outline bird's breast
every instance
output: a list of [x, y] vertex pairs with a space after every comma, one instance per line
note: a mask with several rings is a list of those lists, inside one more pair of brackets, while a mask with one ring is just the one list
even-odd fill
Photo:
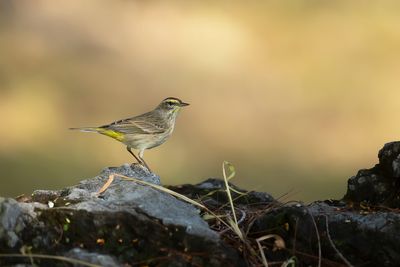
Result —
[[173, 127], [162, 133], [154, 134], [142, 134], [126, 135], [125, 138], [124, 143], [129, 146], [135, 149], [150, 149], [158, 146], [162, 144], [169, 138], [173, 131]]

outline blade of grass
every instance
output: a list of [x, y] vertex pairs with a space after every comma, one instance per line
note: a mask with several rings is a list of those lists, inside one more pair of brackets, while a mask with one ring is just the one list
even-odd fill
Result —
[[287, 260], [283, 263], [281, 267], [295, 267], [296, 265], [296, 258], [297, 257], [293, 256]]
[[232, 178], [232, 174], [227, 178], [225, 169], [225, 165], [228, 164], [230, 164], [227, 166], [232, 166], [229, 162], [225, 161], [224, 160], [222, 167], [224, 180], [225, 182], [226, 190], [232, 211], [235, 224], [237, 225], [237, 220], [234, 208], [234, 206], [232, 198], [230, 191], [229, 183], [228, 182], [228, 178], [230, 179]]
[[286, 247], [284, 240], [279, 235], [273, 234], [270, 234], [263, 236], [256, 239], [257, 244], [261, 255], [262, 261], [265, 267], [268, 267], [268, 263], [263, 249], [261, 243], [261, 241], [267, 240], [268, 239], [273, 238], [275, 239], [274, 244], [274, 248], [278, 249], [282, 249]]
[[256, 238], [256, 242], [258, 246], [261, 256], [264, 267], [268, 267], [268, 262], [267, 260], [261, 244], [261, 241], [264, 239], [260, 239], [264, 237], [262, 237], [257, 239]]
[[240, 195], [246, 195], [249, 193], [247, 192], [241, 192], [231, 187], [230, 186], [230, 190]]
[[[224, 178], [226, 188], [226, 192], [228, 197], [232, 212], [234, 221], [231, 224], [231, 226], [236, 234], [237, 234], [242, 241], [244, 241], [243, 233], [242, 232], [239, 227], [235, 211], [233, 200], [231, 195], [230, 188], [228, 181], [228, 180], [233, 178], [235, 174], [235, 171], [232, 164], [226, 161], [224, 161], [222, 165], [223, 176]], [[231, 172], [228, 178], [226, 174], [225, 166], [229, 166], [228, 167]]]
[[226, 165], [227, 166], [229, 171], [230, 171], [230, 175], [226, 178], [228, 181], [232, 179], [236, 174], [235, 168], [234, 168], [233, 164], [227, 161], [224, 161], [223, 164], [223, 169]]
[[233, 232], [244, 242], [244, 237], [242, 232], [237, 223], [236, 223], [230, 218], [228, 218], [228, 221], [231, 226]]

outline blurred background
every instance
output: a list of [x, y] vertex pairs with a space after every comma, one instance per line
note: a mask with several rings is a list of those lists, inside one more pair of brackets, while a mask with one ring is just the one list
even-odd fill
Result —
[[37, 189], [55, 189], [75, 184], [80, 180], [97, 175], [105, 166], [118, 166], [133, 160], [121, 144], [105, 136], [69, 131], [69, 127], [96, 126], [145, 112], [155, 107], [165, 97], [176, 96], [192, 104], [180, 114], [173, 136], [163, 145], [145, 153], [145, 158], [155, 172], [161, 176], [163, 184], [197, 183], [209, 177], [222, 177], [221, 164], [226, 159], [235, 165], [238, 173], [233, 182], [244, 188], [269, 192], [277, 197], [290, 191], [289, 199], [311, 200], [342, 197], [345, 192], [347, 179], [360, 169], [373, 166], [377, 161], [377, 151], [386, 143], [400, 138], [400, 1], [155, 1], [21, 1], [1, 0], [0, 5], [0, 171], [0, 196], [14, 196]]

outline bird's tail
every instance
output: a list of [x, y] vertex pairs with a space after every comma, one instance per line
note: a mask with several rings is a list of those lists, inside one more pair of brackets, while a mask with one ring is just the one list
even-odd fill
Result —
[[71, 130], [78, 130], [82, 132], [97, 132], [101, 131], [101, 128], [97, 127], [81, 127], [79, 128], [68, 128]]

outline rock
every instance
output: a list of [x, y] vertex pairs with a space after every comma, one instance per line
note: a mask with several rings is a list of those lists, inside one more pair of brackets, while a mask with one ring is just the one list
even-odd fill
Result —
[[[336, 249], [354, 266], [396, 266], [400, 261], [400, 245], [398, 241], [400, 237], [400, 214], [388, 211], [364, 212], [355, 211], [346, 209], [343, 203], [315, 202], [309, 205], [294, 205], [278, 208], [258, 218], [253, 225], [250, 232], [263, 232], [264, 235], [275, 234], [283, 238], [288, 249], [278, 253], [271, 250], [266, 251], [267, 258], [271, 261], [278, 261], [290, 258], [293, 254], [292, 248], [296, 248], [294, 254], [303, 265], [317, 266], [318, 260], [318, 245], [317, 230], [319, 234], [322, 253], [322, 266], [346, 266], [330, 242], [327, 231]], [[315, 219], [316, 226], [312, 223]]]
[[[195, 185], [187, 184], [176, 186], [167, 187], [174, 191], [182, 194], [192, 199], [196, 199], [200, 196], [207, 196], [202, 198], [202, 202], [206, 204], [210, 207], [219, 207], [228, 203], [228, 198], [225, 189], [225, 182], [220, 179], [210, 178], [200, 183]], [[267, 193], [261, 192], [246, 191], [237, 187], [229, 182], [230, 186], [237, 191], [245, 193], [243, 195], [239, 195], [239, 194], [233, 191], [231, 193], [236, 205], [246, 205], [250, 204], [255, 205], [268, 205], [276, 202], [272, 196]]]
[[370, 169], [364, 169], [359, 171], [356, 176], [351, 177], [348, 182], [348, 187], [346, 195], [344, 197], [345, 200], [357, 203], [364, 203], [368, 205], [380, 206], [381, 205], [396, 208], [400, 208], [400, 142], [392, 142], [387, 144], [380, 150], [378, 155], [379, 159], [379, 163]]
[[381, 169], [385, 172], [386, 176], [394, 178], [399, 178], [400, 176], [400, 142], [392, 142], [384, 145], [384, 147], [380, 150], [378, 155], [379, 159], [379, 163], [381, 167]]
[[[161, 263], [165, 266], [185, 266], [191, 262], [204, 266], [217, 266], [243, 263], [237, 252], [223, 244], [217, 233], [209, 228], [208, 224], [202, 219], [197, 208], [166, 193], [116, 176], [113, 182], [106, 191], [99, 196], [97, 192], [106, 183], [110, 174], [115, 173], [160, 185], [159, 177], [148, 172], [138, 165], [124, 165], [117, 168], [107, 168], [98, 176], [82, 181], [78, 185], [57, 191], [40, 190], [33, 193], [31, 200], [24, 203], [19, 203], [11, 199], [1, 199], [0, 250], [7, 249], [19, 253], [17, 244], [29, 247], [35, 253], [55, 255], [64, 255], [98, 264], [97, 258], [103, 257], [102, 266], [115, 266], [149, 261]], [[35, 263], [47, 265], [61, 264], [55, 261], [35, 259]], [[27, 262], [0, 258], [0, 264], [21, 263]], [[31, 219], [19, 221], [23, 214]], [[28, 222], [30, 227], [24, 227]]]
[[20, 239], [19, 235], [24, 229], [26, 225], [24, 221], [24, 214], [22, 209], [16, 201], [12, 199], [6, 199], [0, 197], [0, 247], [5, 247], [12, 248], [16, 247], [19, 242], [20, 244]]
[[[79, 248], [75, 248], [73, 249], [72, 249], [63, 256], [67, 256], [66, 257], [80, 260], [105, 267], [120, 267], [124, 266], [122, 265], [118, 262], [116, 258], [109, 255], [104, 255], [97, 253], [89, 252], [85, 250]], [[79, 266], [79, 264], [75, 264], [75, 266]]]
[[[173, 190], [206, 206], [208, 210], [201, 213], [196, 207], [159, 190], [115, 176], [113, 183], [100, 195], [96, 194], [114, 173], [159, 185], [160, 178], [137, 165], [126, 165], [116, 168], [107, 168], [99, 176], [81, 181], [78, 185], [55, 191], [40, 190], [34, 192], [31, 198], [23, 197], [18, 201], [0, 198], [0, 266], [66, 266], [65, 262], [59, 260], [33, 258], [33, 263], [27, 258], [3, 258], [1, 253], [31, 253], [62, 256], [103, 266], [263, 266], [259, 245], [270, 265], [287, 266], [318, 266], [320, 261], [322, 266], [398, 266], [400, 261], [400, 231], [399, 194], [400, 142], [393, 142], [385, 145], [379, 153], [379, 163], [373, 168], [360, 170], [357, 175], [349, 179], [347, 193], [342, 200], [317, 201], [307, 205], [293, 201], [286, 204], [277, 201], [267, 193], [246, 191], [230, 184], [238, 228], [230, 226], [228, 219], [233, 217], [223, 180], [210, 179], [195, 185], [188, 184], [168, 187]], [[80, 262], [74, 261], [73, 266], [83, 266]], [[240, 229], [243, 239], [238, 235]]]

